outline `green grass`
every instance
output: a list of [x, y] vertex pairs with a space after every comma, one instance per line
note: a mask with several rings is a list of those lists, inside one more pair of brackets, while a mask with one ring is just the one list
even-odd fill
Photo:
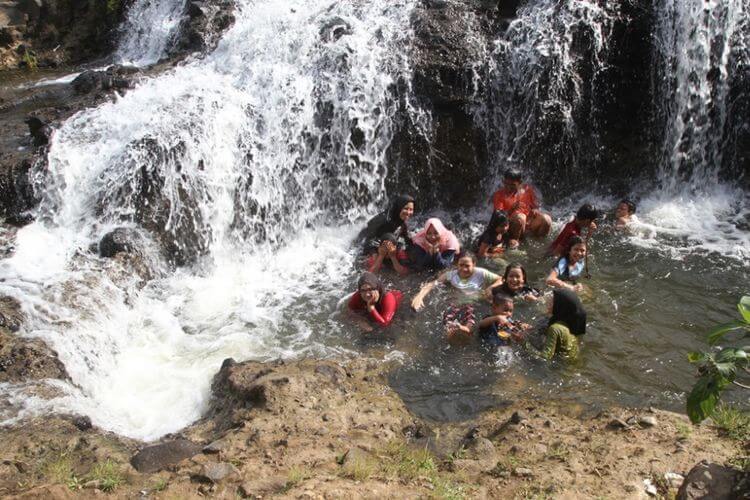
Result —
[[297, 485], [302, 482], [312, 477], [313, 477], [312, 471], [310, 469], [302, 467], [297, 467], [295, 466], [290, 469], [287, 474], [287, 478], [283, 488], [281, 491], [283, 492], [287, 492], [292, 489]]
[[570, 455], [570, 451], [567, 445], [561, 441], [557, 441], [548, 448], [547, 459], [557, 460], [561, 462], [567, 462]]
[[106, 461], [95, 465], [87, 476], [87, 481], [98, 481], [100, 485], [100, 489], [105, 492], [111, 492], [124, 483], [124, 478], [118, 465], [110, 460], [108, 458]]
[[69, 457], [64, 452], [53, 460], [48, 462], [43, 466], [42, 471], [43, 476], [49, 481], [53, 483], [67, 484], [67, 483], [73, 475], [73, 468]]
[[727, 436], [732, 439], [739, 441], [746, 441], [750, 440], [750, 414], [746, 412], [727, 405], [722, 404], [718, 406], [711, 417], [715, 425]]
[[689, 423], [681, 422], [676, 422], [675, 426], [677, 434], [679, 440], [685, 441], [689, 439], [693, 431], [692, 427]]
[[165, 478], [160, 478], [154, 482], [150, 489], [154, 492], [159, 492], [163, 491], [167, 488], [169, 481]]

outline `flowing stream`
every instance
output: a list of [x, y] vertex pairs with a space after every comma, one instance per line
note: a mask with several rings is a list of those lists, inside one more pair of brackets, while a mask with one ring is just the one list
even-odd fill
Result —
[[[750, 206], [743, 190], [720, 181], [721, 141], [734, 55], [744, 49], [748, 12], [741, 1], [721, 3], [707, 15], [700, 0], [659, 2], [659, 57], [669, 69], [653, 108], [663, 115], [664, 157], [659, 160], [658, 186], [637, 183], [638, 220], [626, 235], [603, 228], [592, 243], [592, 279], [586, 282], [585, 302], [591, 317], [581, 360], [574, 367], [536, 363], [511, 350], [489, 355], [475, 348], [451, 349], [443, 340], [438, 318], [449, 294], [435, 291], [421, 314], [402, 308], [394, 324], [380, 336], [363, 336], [342, 311], [341, 301], [362, 269], [352, 242], [364, 218], [386, 203], [386, 165], [398, 104], [392, 90], [399, 79], [408, 79], [411, 0], [376, 2], [316, 0], [264, 1], [239, 0], [235, 23], [212, 53], [146, 81], [117, 100], [73, 116], [54, 135], [46, 174], [38, 173], [42, 199], [35, 222], [18, 232], [13, 256], [0, 261], [0, 293], [18, 298], [27, 317], [22, 334], [43, 339], [60, 355], [72, 381], [0, 386], [0, 420], [8, 423], [47, 410], [88, 414], [96, 426], [148, 441], [193, 423], [206, 408], [211, 378], [225, 358], [267, 360], [280, 357], [369, 355], [397, 362], [390, 381], [414, 412], [434, 419], [461, 419], [511, 398], [553, 398], [588, 407], [613, 403], [679, 408], [693, 377], [684, 353], [703, 348], [702, 337], [711, 324], [729, 319], [748, 282]], [[493, 159], [524, 159], [524, 151], [552, 130], [563, 133], [560, 149], [550, 153], [575, 160], [583, 154], [575, 120], [585, 115], [586, 85], [573, 47], [582, 31], [592, 48], [585, 54], [594, 70], [602, 65], [607, 29], [617, 12], [584, 0], [561, 3], [545, 0], [526, 4], [505, 34], [487, 44], [488, 87], [498, 90], [477, 104], [476, 121], [486, 130]], [[170, 42], [183, 3], [135, 2], [125, 31], [140, 35], [123, 42], [117, 57], [140, 65], [157, 61]], [[143, 245], [134, 262], [97, 258], [89, 248], [117, 226], [131, 230]], [[474, 240], [488, 216], [482, 199], [476, 205], [456, 214], [435, 213], [452, 223], [464, 243]], [[511, 258], [526, 262], [533, 286], [541, 286], [551, 262], [543, 258], [544, 243], [534, 242]], [[410, 298], [427, 275], [386, 276]], [[577, 197], [551, 207], [558, 227], [582, 201]], [[541, 307], [519, 305], [516, 315], [530, 322], [543, 322]], [[618, 200], [596, 191], [582, 196], [602, 206], [613, 206]], [[484, 262], [485, 266], [501, 271], [504, 262]]]

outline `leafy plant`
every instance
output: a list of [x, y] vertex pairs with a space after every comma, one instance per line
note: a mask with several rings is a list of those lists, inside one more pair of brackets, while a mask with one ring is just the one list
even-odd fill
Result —
[[100, 483], [100, 489], [105, 492], [112, 492], [119, 486], [124, 483], [124, 478], [118, 465], [110, 460], [108, 458], [105, 462], [96, 464], [89, 474], [87, 479], [97, 481]]
[[[699, 378], [688, 397], [687, 404], [687, 412], [690, 419], [693, 423], [697, 423], [713, 415], [723, 392], [729, 385], [733, 384], [748, 389], [750, 387], [741, 383], [736, 380], [739, 373], [750, 373], [749, 365], [750, 345], [738, 348], [728, 347], [721, 349], [718, 353], [692, 352], [688, 354], [688, 361], [698, 365]], [[740, 315], [740, 319], [715, 327], [708, 335], [707, 340], [710, 345], [717, 345], [729, 332], [744, 331], [744, 338], [750, 337], [750, 296], [743, 296], [739, 303], [738, 308]]]

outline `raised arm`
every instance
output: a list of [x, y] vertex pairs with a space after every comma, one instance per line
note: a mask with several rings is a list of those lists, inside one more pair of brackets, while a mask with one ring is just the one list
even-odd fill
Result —
[[578, 284], [572, 284], [564, 281], [559, 278], [559, 274], [557, 269], [553, 268], [550, 272], [546, 280], [546, 284], [550, 286], [555, 288], [566, 289], [576, 292], [580, 290], [582, 286]]

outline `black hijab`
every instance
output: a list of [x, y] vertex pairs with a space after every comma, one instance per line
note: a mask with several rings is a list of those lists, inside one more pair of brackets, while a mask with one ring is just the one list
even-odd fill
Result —
[[578, 296], [573, 292], [569, 290], [555, 290], [553, 293], [553, 302], [552, 315], [548, 324], [551, 325], [558, 322], [566, 325], [574, 335], [579, 336], [585, 334], [587, 314]]
[[[381, 238], [384, 233], [392, 233], [398, 236], [403, 236], [407, 241], [409, 240], [407, 223], [400, 218], [400, 211], [409, 203], [415, 203], [414, 197], [407, 195], [398, 195], [392, 201], [387, 209], [374, 217], [370, 220], [360, 236], [367, 240]], [[400, 230], [400, 234], [396, 233]]]
[[364, 272], [360, 277], [358, 281], [357, 289], [356, 293], [360, 293], [360, 290], [363, 285], [369, 285], [372, 289], [377, 289], [379, 293], [378, 304], [382, 301], [385, 293], [385, 289], [380, 280], [374, 273], [368, 272]]

